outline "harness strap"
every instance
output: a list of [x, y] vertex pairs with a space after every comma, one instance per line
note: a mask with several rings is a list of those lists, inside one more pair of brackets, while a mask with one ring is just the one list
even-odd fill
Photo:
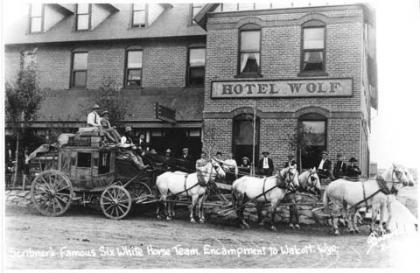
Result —
[[189, 196], [186, 184], [188, 175], [186, 173], [184, 181], [184, 189], [185, 191], [187, 196]]
[[267, 201], [265, 189], [265, 186], [267, 178], [268, 177], [265, 177], [263, 183], [263, 188], [262, 192], [263, 190], [263, 194], [265, 201], [266, 203]]
[[366, 207], [368, 207], [368, 205], [366, 197], [365, 187], [364, 182], [360, 182], [362, 183], [363, 193], [363, 199], [364, 197]]
[[358, 206], [362, 203], [367, 201], [368, 200], [372, 198], [380, 192], [383, 190], [379, 189], [378, 190], [366, 198], [365, 198], [349, 208], [352, 209]]

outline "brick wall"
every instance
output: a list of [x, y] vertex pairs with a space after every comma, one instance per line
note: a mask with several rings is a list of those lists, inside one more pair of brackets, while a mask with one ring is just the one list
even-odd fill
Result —
[[[40, 87], [60, 90], [69, 88], [70, 84], [71, 54], [72, 50], [84, 50], [88, 51], [88, 70], [87, 89], [96, 89], [103, 83], [105, 78], [114, 80], [118, 84], [122, 85], [124, 80], [125, 49], [133, 46], [143, 49], [143, 79], [142, 88], [149, 88], [185, 87], [187, 64], [188, 47], [190, 43], [188, 39], [177, 41], [172, 40], [154, 41], [119, 42], [99, 43], [87, 43], [52, 45], [37, 45], [22, 47], [7, 47], [5, 56], [6, 80], [12, 81], [19, 70], [20, 66], [20, 52], [25, 49], [29, 49], [38, 48], [37, 53], [37, 69]], [[206, 37], [202, 37], [199, 41], [204, 42]]]
[[[239, 108], [248, 106], [252, 107], [256, 101], [258, 112], [263, 113], [287, 113], [276, 118], [261, 118], [260, 125], [260, 152], [265, 150], [269, 151], [277, 167], [284, 162], [288, 153], [293, 152], [289, 142], [292, 134], [298, 123], [296, 117], [291, 118], [287, 116], [304, 108], [312, 106], [324, 109], [328, 115], [327, 130], [327, 148], [330, 153], [330, 159], [335, 162], [337, 153], [344, 153], [347, 160], [353, 156], [359, 159], [364, 176], [368, 170], [364, 167], [368, 161], [367, 151], [368, 147], [367, 136], [362, 127], [361, 100], [365, 98], [361, 96], [361, 88], [363, 33], [363, 15], [361, 9], [355, 8], [348, 10], [329, 10], [288, 13], [270, 14], [261, 12], [255, 15], [251, 12], [225, 16], [221, 15], [209, 16], [208, 21], [206, 72], [204, 112], [210, 118], [204, 120], [204, 124], [211, 124], [221, 131], [216, 146], [230, 151], [232, 142], [232, 114]], [[306, 79], [299, 76], [301, 52], [301, 24], [310, 19], [323, 20], [326, 24], [326, 70], [328, 76], [320, 78], [353, 78], [353, 92], [352, 97], [340, 98], [336, 97], [324, 98], [248, 99], [244, 98], [226, 99], [211, 99], [211, 81], [231, 80], [242, 80], [236, 77], [238, 61], [238, 42], [239, 26], [248, 23], [255, 23], [261, 25], [261, 67], [262, 80], [271, 79]], [[211, 114], [217, 114], [222, 119], [214, 119]], [[250, 78], [257, 81], [261, 78]], [[207, 141], [204, 136], [204, 146]]]

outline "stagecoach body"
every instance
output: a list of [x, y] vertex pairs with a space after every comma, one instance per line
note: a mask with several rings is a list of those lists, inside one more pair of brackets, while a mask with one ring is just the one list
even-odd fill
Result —
[[100, 208], [105, 216], [112, 219], [122, 219], [129, 213], [134, 203], [144, 203], [153, 196], [150, 186], [153, 177], [150, 173], [136, 169], [128, 164], [117, 161], [118, 148], [104, 145], [86, 145], [82, 146], [63, 146], [58, 149], [58, 156], [54, 158], [57, 164], [50, 164], [51, 168], [38, 173], [32, 183], [31, 187], [32, 201], [37, 210], [42, 214], [48, 216], [58, 216], [64, 214], [69, 208], [71, 204], [75, 204]]

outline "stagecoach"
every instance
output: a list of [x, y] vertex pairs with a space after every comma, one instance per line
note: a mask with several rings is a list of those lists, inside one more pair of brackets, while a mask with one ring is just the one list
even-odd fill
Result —
[[154, 172], [146, 169], [140, 170], [126, 160], [118, 158], [119, 152], [116, 146], [90, 143], [79, 145], [75, 142], [71, 145], [65, 145], [57, 149], [57, 157], [53, 157], [56, 162], [54, 169], [44, 170], [37, 174], [31, 185], [31, 194], [33, 204], [40, 213], [47, 216], [58, 216], [64, 214], [72, 204], [86, 205], [99, 207], [105, 216], [112, 219], [123, 219], [129, 212], [134, 204], [144, 204], [154, 201], [154, 195], [151, 189], [154, 182]]

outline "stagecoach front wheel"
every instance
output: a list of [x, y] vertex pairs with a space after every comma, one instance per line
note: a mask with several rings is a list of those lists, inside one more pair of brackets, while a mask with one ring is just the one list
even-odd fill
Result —
[[42, 215], [49, 216], [59, 216], [65, 213], [71, 205], [71, 198], [73, 195], [73, 190], [70, 179], [62, 172], [55, 170], [48, 170], [42, 172], [36, 176], [31, 185], [31, 194], [32, 202], [36, 208]]
[[111, 185], [105, 189], [101, 196], [100, 200], [100, 204], [102, 211], [106, 217], [116, 220], [124, 218], [129, 212], [131, 208], [132, 204], [132, 200], [130, 194], [124, 187], [116, 185]]

